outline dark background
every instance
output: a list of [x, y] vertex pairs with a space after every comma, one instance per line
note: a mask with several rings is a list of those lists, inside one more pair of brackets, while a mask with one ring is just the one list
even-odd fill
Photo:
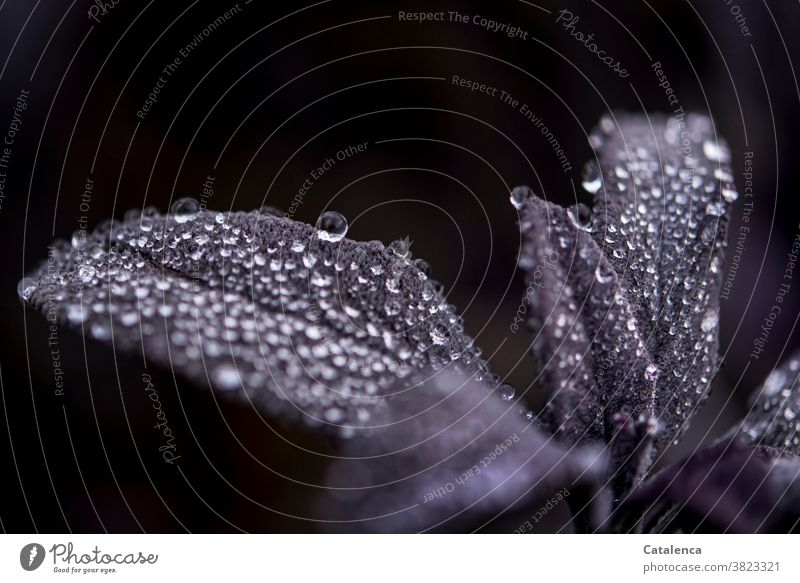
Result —
[[[148, 204], [166, 209], [175, 197], [200, 195], [208, 174], [215, 177], [210, 209], [252, 209], [266, 203], [286, 210], [310, 171], [348, 145], [369, 142], [366, 152], [336, 163], [308, 192], [293, 217], [311, 223], [328, 207], [350, 218], [349, 236], [357, 240], [411, 238], [413, 255], [427, 259], [495, 371], [509, 379], [534, 407], [539, 404], [526, 330], [509, 331], [525, 287], [515, 268], [519, 245], [516, 212], [508, 202], [508, 188], [525, 182], [546, 198], [564, 204], [589, 198], [579, 187], [581, 167], [591, 154], [586, 135], [607, 110], [659, 111], [671, 109], [650, 65], [659, 60], [684, 110], [710, 111], [731, 147], [738, 183], [745, 151], [753, 151], [755, 202], [752, 227], [729, 300], [722, 303], [722, 365], [713, 396], [676, 454], [722, 433], [747, 407], [747, 397], [788, 350], [800, 345], [795, 329], [800, 285], [796, 280], [761, 358], [751, 361], [749, 353], [783, 276], [788, 248], [799, 230], [796, 134], [800, 124], [800, 92], [794, 62], [800, 54], [800, 5], [790, 1], [559, 2], [536, 2], [551, 13], [524, 2], [325, 2], [303, 5], [254, 0], [200, 43], [169, 79], [144, 121], [135, 117], [165, 66], [198, 34], [233, 3], [122, 0], [95, 23], [86, 16], [92, 3], [0, 1], [0, 135], [6, 132], [19, 90], [30, 90], [29, 104], [14, 142], [0, 218], [3, 247], [0, 460], [3, 475], [0, 520], [4, 531], [316, 531], [310, 504], [319, 490], [326, 459], [300, 453], [298, 444], [329, 454], [334, 450], [311, 435], [266, 427], [255, 415], [161, 371], [150, 370], [183, 456], [180, 470], [161, 461], [152, 411], [143, 391], [143, 365], [63, 329], [58, 332], [66, 394], [56, 396], [46, 320], [22, 307], [15, 290], [18, 279], [44, 258], [53, 237], [69, 238], [85, 213], [90, 224]], [[540, 116], [564, 149], [573, 171], [565, 173], [543, 134], [515, 110], [492, 97], [452, 86], [453, 75], [483, 82], [513, 95]], [[450, 10], [511, 23], [528, 31], [528, 40], [515, 39], [468, 24], [398, 22], [398, 11]], [[622, 80], [555, 22], [556, 13], [565, 7], [581, 18], [577, 26], [631, 73]], [[79, 209], [87, 176], [95, 182], [88, 214]], [[740, 228], [741, 201], [730, 223], [731, 240]], [[744, 37], [733, 13], [739, 8], [752, 36]]]

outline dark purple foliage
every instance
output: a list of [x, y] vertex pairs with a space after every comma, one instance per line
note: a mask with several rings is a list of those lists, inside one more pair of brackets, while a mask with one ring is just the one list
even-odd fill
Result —
[[118, 350], [133, 353], [257, 406], [263, 413], [288, 424], [328, 428], [339, 444], [316, 506], [332, 531], [389, 531], [510, 529], [563, 490], [577, 530], [650, 531], [710, 530], [748, 532], [795, 529], [800, 497], [797, 474], [800, 355], [772, 374], [745, 420], [724, 439], [651, 477], [653, 463], [667, 446], [679, 439], [706, 397], [718, 363], [719, 296], [727, 216], [737, 197], [729, 165], [730, 155], [707, 116], [689, 115], [683, 122], [666, 116], [609, 115], [590, 138], [597, 157], [586, 166], [584, 188], [595, 196], [591, 206], [580, 203], [568, 209], [544, 201], [525, 188], [513, 191], [524, 241], [519, 265], [540, 290], [531, 301], [532, 350], [539, 365], [538, 383], [549, 397], [540, 417], [523, 412], [499, 390], [458, 316], [428, 277], [424, 262], [413, 261], [403, 245], [348, 241], [343, 217], [328, 213], [316, 228], [265, 212], [210, 213], [183, 199], [166, 215], [147, 209], [102, 226], [84, 239], [54, 246], [49, 260], [20, 284], [24, 302]]

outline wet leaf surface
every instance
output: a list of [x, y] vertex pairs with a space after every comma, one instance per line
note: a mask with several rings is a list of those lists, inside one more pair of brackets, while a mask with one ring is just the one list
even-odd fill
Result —
[[751, 445], [768, 447], [800, 456], [800, 353], [795, 353], [788, 361], [772, 372], [763, 385], [754, 395], [755, 400], [738, 433], [739, 437]]
[[54, 245], [47, 260], [34, 274], [20, 282], [19, 292], [25, 302], [41, 310], [51, 321], [65, 324], [121, 351], [137, 354], [197, 382], [249, 402], [282, 421], [324, 426], [346, 436], [353, 433], [354, 427], [369, 426], [371, 414], [391, 385], [418, 369], [450, 366], [475, 373], [483, 364], [477, 356], [459, 318], [417, 265], [385, 248], [380, 242], [359, 243], [342, 238], [347, 226], [327, 216], [324, 230], [262, 212], [204, 212], [191, 199], [177, 201], [168, 216], [147, 208], [144, 213], [128, 212], [123, 222], [106, 222], [85, 237]]
[[588, 438], [612, 441], [621, 429], [638, 423], [641, 440], [652, 434], [652, 447], [618, 453], [621, 465], [635, 466], [633, 484], [649, 464], [647, 459], [681, 436], [687, 421], [704, 400], [717, 363], [720, 283], [728, 209], [738, 196], [733, 186], [727, 147], [716, 139], [711, 121], [705, 116], [689, 115], [683, 120], [661, 116], [620, 115], [604, 117], [590, 139], [598, 157], [586, 166], [584, 188], [595, 195], [592, 210], [581, 203], [566, 210], [531, 196], [518, 201], [525, 244], [520, 260], [530, 282], [543, 284], [532, 300], [533, 347], [550, 400], [545, 415], [552, 429], [574, 442]]

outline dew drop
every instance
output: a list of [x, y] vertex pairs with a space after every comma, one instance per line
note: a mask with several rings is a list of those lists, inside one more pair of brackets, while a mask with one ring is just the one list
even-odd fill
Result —
[[511, 203], [516, 209], [520, 209], [524, 206], [525, 202], [533, 197], [533, 191], [527, 186], [518, 186], [512, 189], [509, 199]]
[[83, 283], [90, 283], [96, 275], [96, 271], [95, 268], [89, 265], [85, 265], [80, 268], [78, 272], [79, 277]]
[[509, 401], [513, 399], [515, 395], [515, 391], [514, 387], [508, 384], [503, 384], [498, 387], [497, 391], [500, 397], [504, 400]]
[[728, 188], [722, 188], [721, 193], [722, 197], [726, 202], [731, 203], [735, 202], [739, 198], [739, 194], [736, 190]]
[[657, 380], [660, 372], [657, 366], [651, 363], [645, 368], [644, 375], [646, 380], [653, 382]]
[[421, 275], [426, 278], [430, 276], [431, 272], [431, 267], [428, 262], [422, 259], [414, 259], [414, 264], [419, 271]]
[[584, 167], [582, 175], [582, 186], [588, 193], [595, 194], [602, 188], [602, 175], [599, 167], [596, 161], [590, 160]]
[[106, 322], [94, 322], [90, 327], [90, 332], [93, 337], [98, 340], [107, 340], [111, 338], [112, 332], [110, 325]]
[[79, 229], [72, 234], [71, 239], [71, 243], [72, 247], [78, 250], [82, 250], [86, 244], [86, 231]]
[[725, 206], [720, 202], [710, 202], [706, 207], [706, 213], [711, 216], [720, 217], [725, 214]]
[[316, 256], [310, 253], [308, 253], [303, 256], [302, 260], [303, 264], [306, 268], [312, 268], [316, 264], [317, 260]]
[[614, 274], [613, 270], [609, 267], [602, 264], [602, 263], [597, 266], [595, 273], [595, 278], [597, 282], [603, 284], [611, 282], [613, 280]]
[[73, 304], [68, 306], [66, 310], [66, 314], [67, 318], [71, 324], [76, 325], [85, 322], [88, 317], [88, 310], [84, 308], [84, 306], [80, 304]]
[[716, 225], [712, 224], [708, 224], [703, 230], [701, 234], [701, 238], [702, 242], [706, 245], [711, 245], [715, 241], [717, 234], [717, 229]]
[[325, 411], [324, 416], [326, 420], [331, 423], [341, 423], [345, 419], [345, 415], [343, 411], [336, 407], [331, 407]]
[[384, 306], [384, 310], [388, 316], [394, 316], [400, 313], [401, 309], [400, 303], [396, 300], [388, 300]]
[[716, 168], [713, 173], [714, 177], [721, 181], [729, 182], [733, 182], [733, 177], [730, 173], [725, 170], [721, 168]]
[[718, 314], [712, 310], [706, 313], [701, 323], [701, 329], [705, 332], [710, 332], [714, 329], [718, 322]]
[[197, 213], [200, 209], [200, 205], [198, 201], [191, 197], [185, 197], [177, 200], [172, 204], [170, 210], [176, 222], [181, 223], [185, 223], [190, 219], [190, 215]]
[[444, 328], [440, 326], [436, 326], [431, 330], [429, 334], [432, 342], [436, 345], [444, 345], [447, 340], [447, 332]]
[[592, 211], [585, 203], [576, 203], [568, 208], [567, 213], [572, 223], [577, 227], [585, 231], [591, 231], [592, 219]]
[[710, 160], [721, 163], [726, 163], [730, 161], [730, 154], [726, 147], [718, 142], [710, 140], [705, 140], [703, 144], [703, 151], [706, 157]]
[[348, 228], [348, 224], [346, 218], [341, 214], [335, 211], [327, 211], [321, 214], [316, 224], [318, 238], [330, 242], [338, 242], [346, 235]]
[[213, 370], [213, 378], [216, 384], [223, 390], [237, 390], [241, 385], [241, 377], [236, 367], [230, 364], [222, 364]]
[[37, 287], [37, 283], [35, 279], [30, 277], [25, 277], [18, 282], [17, 289], [17, 294], [21, 300], [26, 301], [32, 296]]
[[389, 248], [397, 257], [404, 258], [408, 257], [410, 250], [410, 241], [406, 238], [404, 239], [399, 239], [392, 242], [389, 246]]
[[119, 318], [122, 325], [125, 326], [133, 326], [139, 322], [139, 314], [134, 311], [129, 312], [125, 312], [121, 314]]

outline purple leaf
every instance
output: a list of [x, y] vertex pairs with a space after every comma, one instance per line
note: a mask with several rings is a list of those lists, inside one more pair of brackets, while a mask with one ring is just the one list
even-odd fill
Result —
[[800, 498], [800, 461], [794, 456], [765, 448], [751, 448], [737, 440], [725, 439], [660, 472], [648, 480], [627, 499], [617, 512], [620, 529], [653, 532], [699, 531], [744, 533], [786, 531], [796, 528], [798, 513], [797, 502]]
[[800, 456], [800, 351], [798, 351], [783, 365], [772, 372], [755, 396], [755, 400], [738, 433], [740, 439], [754, 446], [764, 446], [791, 453]]
[[[728, 147], [716, 140], [709, 118], [693, 114], [682, 120], [662, 116], [621, 115], [604, 117], [591, 139], [598, 158], [587, 165], [583, 187], [594, 194], [593, 210], [580, 203], [566, 210], [534, 197], [512, 196], [519, 208], [525, 242], [520, 263], [538, 289], [533, 298], [531, 323], [537, 335], [532, 345], [550, 398], [544, 415], [551, 428], [572, 442], [602, 440], [613, 442], [621, 428], [636, 425], [639, 437], [616, 453], [613, 468], [627, 467], [623, 482], [633, 485], [642, 477], [651, 456], [681, 436], [689, 418], [703, 402], [717, 363], [719, 298], [722, 258], [729, 205], [738, 197], [731, 182]], [[651, 446], [640, 448], [640, 440], [651, 440]]]
[[327, 213], [319, 231], [303, 223], [258, 212], [205, 212], [190, 198], [176, 202], [170, 214], [128, 212], [123, 222], [107, 222], [92, 233], [53, 248], [47, 261], [18, 287], [22, 299], [51, 318], [125, 351], [175, 370], [191, 380], [256, 404], [261, 410], [284, 420], [331, 426], [347, 436], [358, 426], [369, 426], [371, 413], [391, 385], [416, 369], [452, 366], [473, 373], [483, 366], [456, 314], [418, 266], [376, 242], [360, 243], [342, 238], [347, 226], [340, 215]]
[[430, 377], [388, 399], [389, 406], [381, 410], [380, 417], [384, 427], [348, 441], [341, 457], [332, 466], [327, 480], [328, 492], [319, 505], [332, 531], [404, 532], [431, 530], [448, 531], [481, 528], [505, 515], [513, 514], [518, 521], [506, 520], [505, 524], [511, 531], [532, 520], [536, 512], [565, 500], [578, 509], [586, 507], [585, 518], [590, 525], [599, 524], [606, 515], [608, 502], [601, 488], [605, 470], [604, 458], [594, 450], [565, 448], [524, 420], [515, 407], [478, 383], [448, 372]]

